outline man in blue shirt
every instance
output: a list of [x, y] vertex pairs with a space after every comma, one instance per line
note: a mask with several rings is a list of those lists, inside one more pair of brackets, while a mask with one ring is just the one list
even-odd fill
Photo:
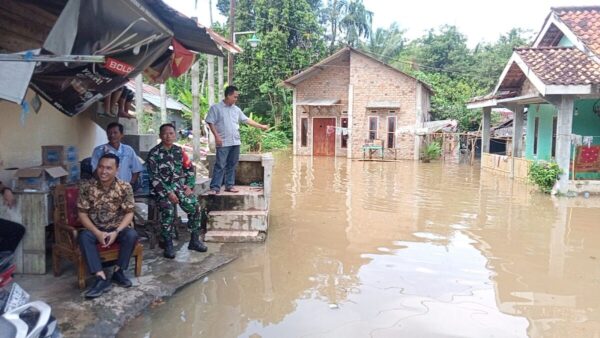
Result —
[[213, 176], [210, 185], [211, 192], [215, 194], [219, 193], [224, 180], [225, 186], [225, 190], [231, 192], [239, 192], [234, 186], [236, 166], [239, 160], [240, 148], [241, 142], [239, 128], [239, 123], [244, 123], [263, 130], [269, 129], [269, 126], [260, 124], [247, 117], [236, 104], [239, 95], [238, 90], [235, 86], [228, 86], [225, 90], [225, 96], [224, 100], [210, 107], [208, 114], [205, 120], [215, 137], [216, 147], [216, 160], [213, 171]]
[[96, 147], [93, 152], [91, 161], [92, 169], [95, 172], [97, 168], [99, 159], [106, 153], [112, 153], [118, 156], [120, 161], [120, 164], [118, 168], [117, 178], [121, 180], [129, 183], [134, 187], [140, 173], [144, 168], [132, 147], [121, 143], [123, 136], [123, 125], [122, 124], [115, 122], [108, 124], [106, 132], [109, 143]]

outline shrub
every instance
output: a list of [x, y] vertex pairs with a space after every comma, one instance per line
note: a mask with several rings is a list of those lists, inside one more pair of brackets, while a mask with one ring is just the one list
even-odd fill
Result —
[[528, 177], [531, 182], [537, 185], [542, 192], [546, 193], [550, 193], [559, 176], [562, 172], [557, 163], [555, 162], [538, 161], [531, 163], [529, 168]]
[[426, 161], [434, 160], [438, 159], [441, 155], [442, 149], [441, 150], [441, 145], [437, 142], [434, 141], [427, 144], [422, 153], [422, 159]]

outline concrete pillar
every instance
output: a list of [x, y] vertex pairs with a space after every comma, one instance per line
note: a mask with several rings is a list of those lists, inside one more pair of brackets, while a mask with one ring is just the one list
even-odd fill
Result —
[[223, 57], [218, 57], [218, 85], [217, 92], [218, 100], [219, 102], [223, 100], [224, 98], [224, 61]]
[[514, 178], [515, 174], [515, 158], [521, 157], [521, 141], [523, 137], [523, 126], [524, 122], [523, 105], [513, 105], [509, 108], [514, 112], [513, 119], [512, 151], [511, 162], [510, 178]]
[[168, 119], [166, 105], [166, 100], [167, 96], [166, 91], [166, 86], [163, 82], [163, 84], [160, 84], [160, 100], [161, 124], [164, 124], [168, 122]]
[[193, 150], [194, 158], [197, 162], [200, 157], [200, 140], [201, 134], [200, 130], [201, 126], [200, 111], [200, 91], [199, 84], [200, 86], [199, 71], [199, 60], [192, 65], [191, 71], [191, 82], [192, 100], [192, 124], [193, 146]]
[[[135, 95], [136, 115], [138, 121], [142, 121], [143, 117], [144, 110], [143, 107], [143, 77], [141, 73], [135, 77], [136, 89]], [[138, 123], [138, 134], [142, 134], [143, 131], [139, 129], [142, 125], [142, 123]]]
[[297, 155], [298, 142], [297, 139], [301, 131], [298, 130], [297, 112], [297, 108], [296, 104], [297, 100], [297, 91], [294, 87], [293, 91], [292, 102], [292, 118], [293, 138], [292, 143], [293, 151], [293, 155]]
[[209, 107], [213, 105], [215, 102], [215, 83], [214, 64], [215, 56], [209, 55], [207, 55], [207, 60], [208, 88], [208, 103]]
[[490, 151], [490, 143], [491, 111], [491, 107], [484, 107], [483, 109], [482, 122], [482, 153], [489, 153]]
[[567, 193], [569, 184], [569, 173], [571, 157], [571, 138], [573, 117], [574, 99], [572, 96], [561, 96], [558, 101], [557, 110], [557, 130], [556, 153], [556, 161], [563, 173], [559, 177], [558, 191], [561, 193]]
[[423, 101], [422, 97], [423, 93], [423, 85], [417, 82], [416, 87], [416, 105], [415, 110], [416, 114], [415, 119], [415, 123], [414, 146], [414, 150], [413, 159], [419, 161], [420, 157], [421, 142], [422, 138], [421, 136], [417, 135], [416, 131], [423, 127], [424, 123], [423, 110], [423, 104], [422, 106]]
[[354, 134], [353, 121], [353, 85], [349, 83], [348, 90], [348, 107], [347, 111], [348, 121], [348, 128], [347, 151], [347, 158], [353, 158], [353, 149], [352, 151], [353, 145]]

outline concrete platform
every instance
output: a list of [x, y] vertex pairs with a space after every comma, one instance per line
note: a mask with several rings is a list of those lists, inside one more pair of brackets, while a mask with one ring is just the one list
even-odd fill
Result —
[[261, 231], [229, 231], [214, 230], [208, 231], [205, 235], [205, 241], [208, 242], [235, 243], [240, 243], [263, 242], [266, 238], [266, 233]]
[[[51, 274], [41, 275], [17, 275], [15, 279], [31, 296], [31, 300], [42, 300], [51, 305], [53, 314], [58, 320], [60, 329], [65, 337], [114, 337], [127, 321], [139, 315], [149, 307], [164, 303], [163, 299], [172, 295], [180, 288], [201, 278], [238, 257], [236, 253], [226, 252], [221, 244], [208, 244], [209, 249], [208, 253], [189, 252], [186, 241], [180, 241], [177, 246], [177, 257], [173, 260], [162, 258], [162, 249], [150, 250], [145, 248], [144, 255], [143, 275], [137, 278], [133, 276], [132, 265], [126, 274], [134, 283], [133, 287], [126, 289], [113, 285], [113, 289], [97, 299], [87, 301], [83, 296], [83, 291], [79, 290], [73, 268], [65, 268], [61, 277], [55, 277]], [[87, 283], [91, 284], [92, 278]]]
[[209, 211], [224, 210], [268, 210], [267, 200], [264, 195], [264, 191], [262, 187], [241, 186], [235, 186], [240, 191], [237, 193], [227, 192], [223, 190], [218, 195], [212, 194], [207, 192], [201, 195], [201, 202]]
[[244, 231], [267, 231], [268, 223], [268, 211], [264, 210], [248, 211], [233, 211], [226, 210], [222, 211], [213, 211], [209, 212], [208, 231], [215, 230]]

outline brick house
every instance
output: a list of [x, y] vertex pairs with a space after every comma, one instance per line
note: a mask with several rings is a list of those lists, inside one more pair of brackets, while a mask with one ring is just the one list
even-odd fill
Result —
[[363, 145], [374, 142], [383, 143], [385, 159], [419, 159], [421, 139], [412, 132], [399, 132], [421, 128], [429, 118], [430, 98], [432, 91], [425, 83], [370, 56], [365, 53], [350, 47], [346, 47], [303, 71], [285, 80], [283, 84], [293, 89], [293, 127], [294, 131], [293, 150], [295, 155], [336, 156], [355, 158], [363, 158]]

